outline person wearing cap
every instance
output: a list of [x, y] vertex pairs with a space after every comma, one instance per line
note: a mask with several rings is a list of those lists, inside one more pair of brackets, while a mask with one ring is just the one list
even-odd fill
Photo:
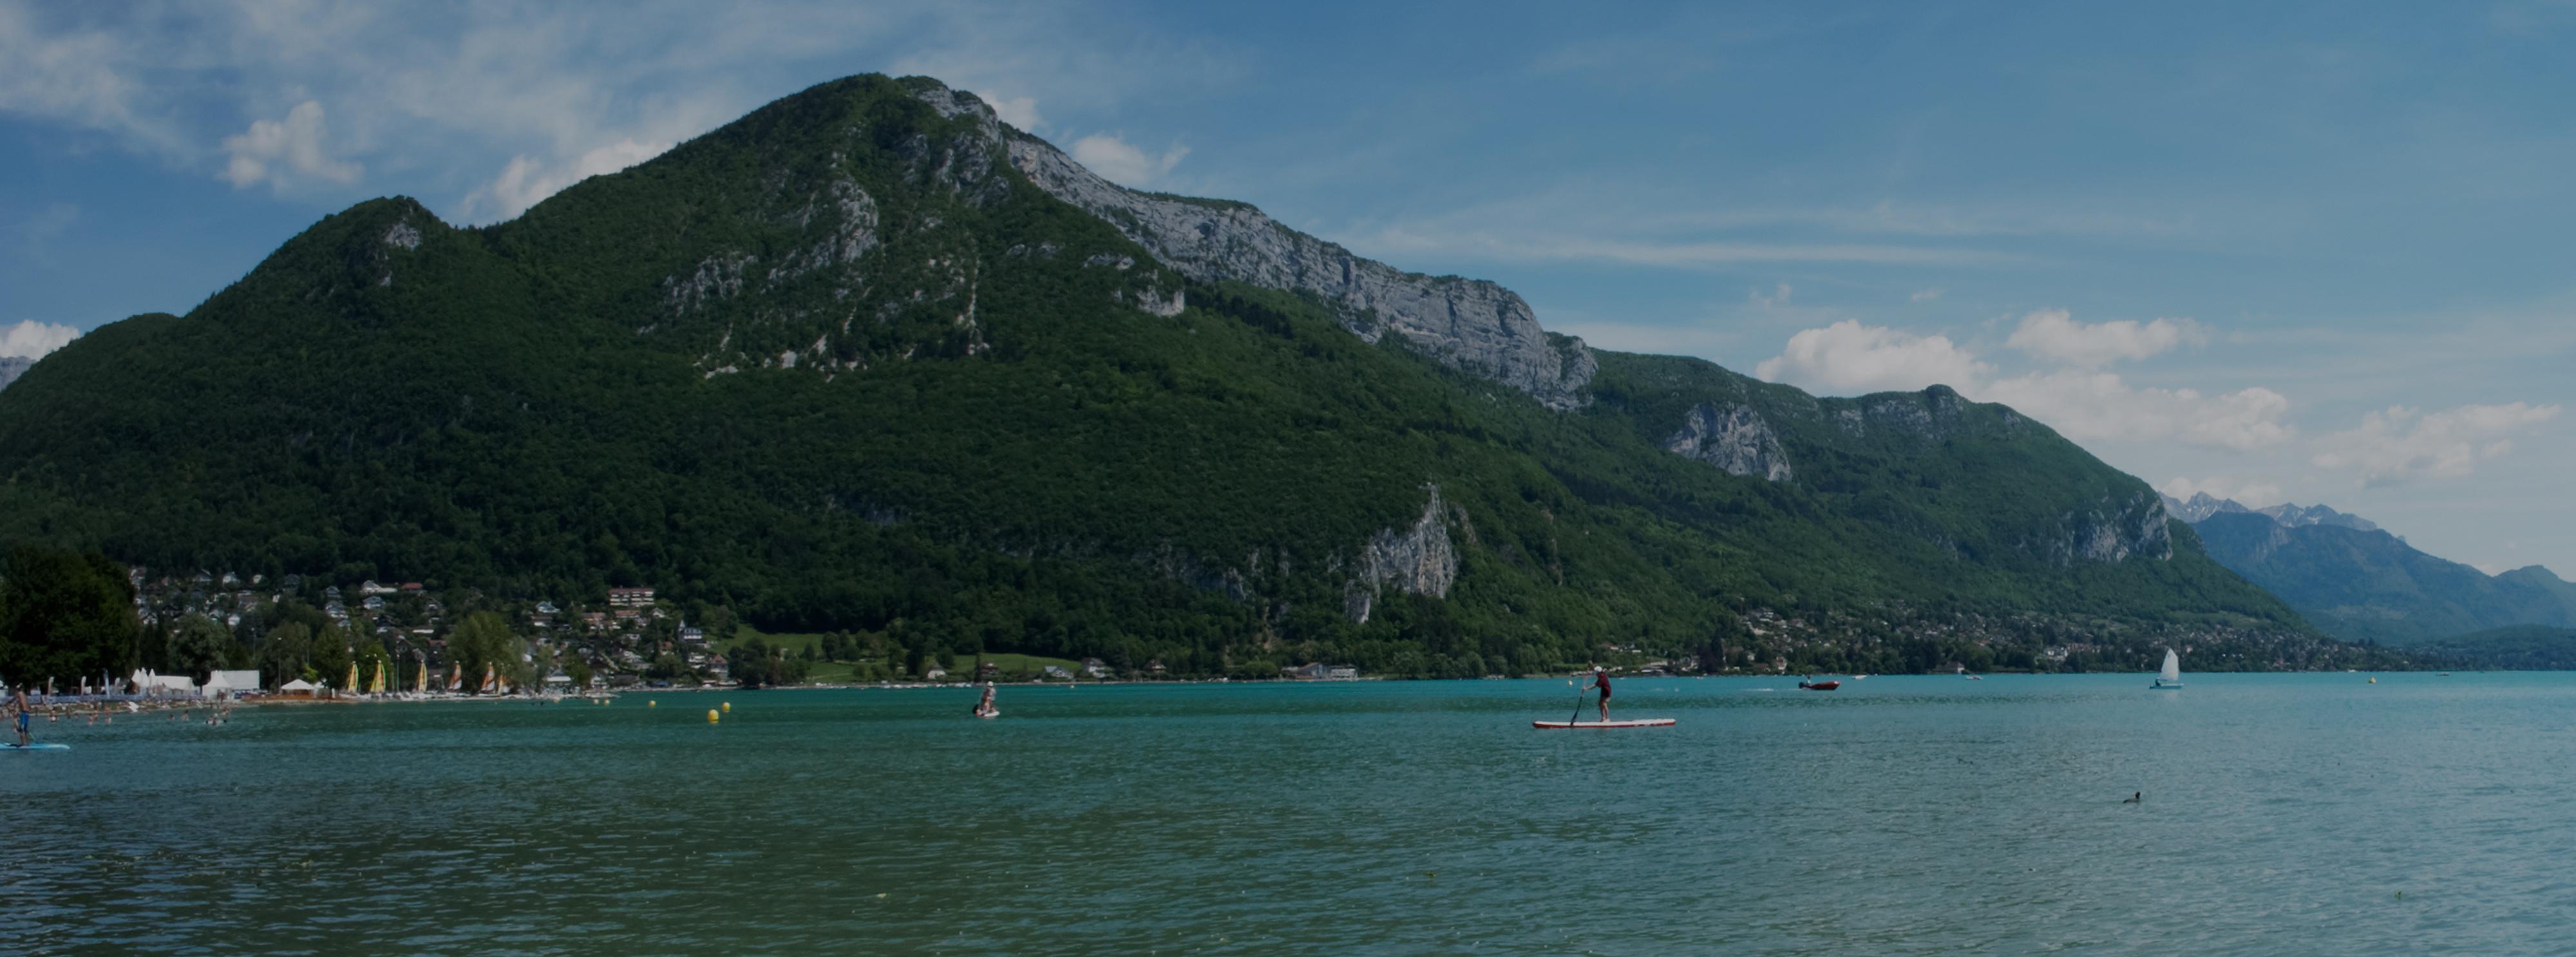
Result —
[[1612, 694], [1611, 685], [1604, 667], [1596, 665], [1593, 670], [1593, 683], [1584, 690], [1598, 689], [1600, 693], [1598, 704], [1600, 721], [1605, 722], [1609, 721], [1608, 706]]

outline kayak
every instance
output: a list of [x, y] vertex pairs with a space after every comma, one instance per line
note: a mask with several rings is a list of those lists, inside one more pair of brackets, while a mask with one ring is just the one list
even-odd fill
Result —
[[1619, 720], [1613, 721], [1533, 721], [1533, 727], [1539, 729], [1609, 729], [1672, 726], [1676, 723], [1676, 719], [1662, 718], [1654, 719]]
[[1832, 691], [1838, 689], [1840, 685], [1840, 681], [1830, 680], [1829, 681], [1809, 683], [1803, 681], [1799, 687], [1804, 690], [1819, 691]]
[[0, 744], [0, 750], [17, 751], [67, 751], [71, 748], [67, 744], [53, 743], [36, 743], [23, 746], [12, 743], [8, 744]]

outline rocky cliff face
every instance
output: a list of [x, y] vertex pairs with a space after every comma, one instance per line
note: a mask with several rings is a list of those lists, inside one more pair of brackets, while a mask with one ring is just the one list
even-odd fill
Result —
[[1666, 441], [1667, 450], [1699, 460], [1737, 476], [1760, 476], [1769, 481], [1787, 481], [1794, 472], [1773, 430], [1752, 408], [1739, 404], [1722, 408], [1703, 402], [1690, 410], [1681, 428]]
[[2023, 545], [2026, 551], [2061, 567], [2081, 561], [2120, 562], [2133, 557], [2160, 560], [2171, 558], [2172, 544], [2163, 497], [2149, 490], [2124, 497], [2106, 497], [2098, 507], [2067, 512], [2060, 519], [2058, 533]]
[[1409, 594], [1445, 597], [1457, 577], [1459, 562], [1443, 519], [1444, 509], [1437, 485], [1427, 487], [1431, 497], [1419, 519], [1409, 527], [1384, 529], [1367, 544], [1356, 562], [1356, 574], [1344, 591], [1345, 613], [1354, 623], [1366, 623], [1378, 592], [1387, 588]]
[[[1268, 288], [1311, 293], [1336, 306], [1347, 328], [1371, 343], [1391, 331], [1448, 366], [1506, 384], [1559, 411], [1578, 407], [1598, 364], [1581, 340], [1545, 332], [1520, 296], [1492, 282], [1407, 273], [1286, 227], [1247, 204], [1166, 196], [1127, 189], [1097, 176], [1048, 143], [1025, 134], [1007, 133], [1009, 162], [1050, 194], [1099, 216], [1173, 268], [1198, 281], [1234, 280]], [[918, 94], [941, 110], [973, 110], [989, 120], [989, 107], [943, 88]]]

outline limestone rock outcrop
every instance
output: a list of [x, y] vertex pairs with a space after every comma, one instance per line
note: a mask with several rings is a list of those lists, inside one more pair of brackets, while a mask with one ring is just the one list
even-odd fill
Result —
[[1710, 403], [1701, 403], [1690, 409], [1681, 428], [1666, 441], [1666, 450], [1707, 463], [1733, 475], [1761, 477], [1769, 481], [1785, 481], [1793, 478], [1794, 471], [1773, 429], [1751, 408], [1741, 404], [1719, 407]]

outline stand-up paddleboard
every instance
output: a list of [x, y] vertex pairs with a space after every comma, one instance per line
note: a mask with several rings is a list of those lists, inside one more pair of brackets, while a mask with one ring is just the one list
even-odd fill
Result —
[[71, 749], [67, 744], [53, 743], [36, 743], [23, 746], [12, 743], [0, 743], [0, 750], [15, 751], [67, 751]]
[[1000, 712], [997, 708], [989, 710], [975, 712], [975, 716], [979, 718], [988, 719], [999, 718]]
[[1606, 721], [1533, 721], [1533, 727], [1539, 729], [1611, 729], [1670, 726], [1676, 724], [1676, 719], [1661, 718], [1657, 719], [1643, 719]]

